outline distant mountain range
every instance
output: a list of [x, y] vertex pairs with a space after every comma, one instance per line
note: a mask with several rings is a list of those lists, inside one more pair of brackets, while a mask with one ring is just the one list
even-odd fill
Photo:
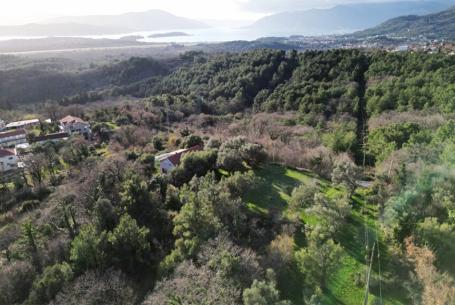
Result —
[[355, 33], [354, 35], [359, 37], [376, 36], [383, 36], [409, 38], [413, 38], [423, 36], [429, 39], [440, 39], [455, 40], [455, 7], [452, 7], [444, 11], [437, 13], [421, 16], [412, 15], [395, 18], [387, 21], [377, 26], [367, 30]]
[[96, 26], [84, 24], [70, 23], [48, 24], [39, 24], [34, 23], [30, 24], [13, 26], [0, 26], [0, 36], [74, 36], [93, 35], [114, 34], [123, 33], [126, 31], [119, 27], [110, 27]]
[[264, 31], [273, 31], [286, 30], [293, 31], [297, 34], [308, 35], [332, 34], [337, 33], [348, 33], [373, 27], [392, 18], [405, 15], [423, 15], [440, 11], [447, 9], [454, 2], [441, 0], [441, 2], [427, 1], [409, 1], [393, 2], [371, 3], [363, 3], [344, 5], [339, 5], [329, 9], [315, 9], [304, 11], [299, 11], [285, 12], [262, 18], [249, 27], [251, 28]]
[[145, 12], [129, 13], [118, 15], [83, 16], [69, 17], [60, 17], [37, 24], [32, 24], [13, 26], [0, 26], [0, 36], [70, 36], [91, 35], [114, 34], [130, 33], [137, 31], [144, 31], [167, 30], [184, 29], [207, 28], [207, 25], [198, 21], [178, 16], [159, 10], [150, 10]]
[[150, 10], [143, 12], [135, 12], [118, 15], [103, 15], [66, 17], [62, 17], [54, 19], [48, 21], [48, 23], [72, 23], [87, 24], [95, 26], [112, 27], [120, 27], [128, 29], [131, 31], [146, 31], [165, 30], [186, 29], [205, 28], [209, 26], [199, 21], [177, 16], [161, 10]]

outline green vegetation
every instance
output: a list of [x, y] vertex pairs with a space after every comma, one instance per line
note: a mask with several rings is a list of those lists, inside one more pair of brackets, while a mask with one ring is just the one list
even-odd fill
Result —
[[[91, 123], [93, 134], [90, 138], [73, 135], [66, 141], [35, 143], [23, 153], [24, 167], [0, 176], [0, 305], [26, 305], [95, 304], [99, 305], [226, 304], [334, 304], [355, 305], [363, 303], [368, 288], [369, 305], [396, 304], [446, 305], [454, 302], [455, 187], [454, 165], [455, 129], [451, 88], [454, 77], [453, 58], [444, 55], [383, 53], [379, 51], [339, 50], [306, 52], [258, 50], [246, 53], [220, 54], [188, 53], [167, 61], [132, 59], [107, 73], [115, 87], [92, 98], [85, 90], [77, 96], [33, 108], [1, 109], [5, 119], [28, 117], [32, 112], [41, 118], [76, 115]], [[55, 124], [44, 125], [29, 132], [40, 136], [56, 130]], [[123, 100], [123, 93], [148, 97], [140, 100]], [[119, 100], [96, 101], [117, 95]], [[160, 165], [169, 167], [169, 173], [159, 170]], [[170, 70], [160, 71], [165, 62]]]

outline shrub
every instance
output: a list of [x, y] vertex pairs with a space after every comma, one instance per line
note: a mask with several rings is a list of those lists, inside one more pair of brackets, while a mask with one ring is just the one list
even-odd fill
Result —
[[20, 261], [16, 261], [11, 264], [5, 265], [0, 269], [0, 305], [8, 305], [22, 303], [27, 297], [32, 286], [32, 284], [36, 275], [34, 268], [30, 263]]
[[289, 204], [290, 209], [295, 212], [297, 212], [302, 209], [312, 206], [314, 203], [314, 196], [319, 190], [318, 186], [314, 182], [309, 184], [303, 184], [293, 190]]
[[26, 303], [32, 305], [42, 304], [46, 304], [55, 297], [56, 294], [62, 289], [63, 285], [71, 280], [73, 276], [73, 271], [68, 263], [64, 263], [51, 266], [45, 268], [43, 274], [41, 275], [34, 281], [30, 295]]
[[248, 143], [241, 147], [240, 152], [241, 155], [248, 165], [252, 167], [256, 167], [265, 162], [267, 158], [267, 154], [262, 146], [258, 144]]
[[88, 271], [70, 283], [66, 284], [62, 290], [49, 305], [131, 305], [135, 303], [132, 285], [128, 279], [119, 271], [107, 270], [106, 272]]

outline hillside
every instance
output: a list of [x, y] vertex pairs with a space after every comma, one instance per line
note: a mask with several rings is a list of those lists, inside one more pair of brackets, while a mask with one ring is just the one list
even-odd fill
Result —
[[361, 37], [380, 35], [392, 37], [398, 37], [413, 38], [421, 36], [431, 39], [440, 39], [455, 40], [455, 7], [450, 8], [450, 9], [437, 13], [421, 16], [417, 16], [413, 15], [400, 17], [392, 19], [381, 24], [376, 27], [356, 33], [355, 36], [363, 36]]
[[447, 8], [448, 4], [444, 3], [424, 1], [411, 1], [407, 2], [398, 2], [366, 3], [345, 5], [341, 5], [328, 9], [316, 9], [305, 11], [294, 11], [281, 13], [266, 17], [254, 23], [251, 27], [259, 30], [278, 31], [281, 29], [291, 29], [297, 34], [323, 34], [349, 32], [364, 29], [375, 26], [391, 18], [406, 15], [422, 15], [440, 11]]
[[[237, 305], [405, 305], [455, 304], [455, 159], [452, 154], [455, 148], [455, 57], [443, 54], [352, 50], [304, 51], [257, 50], [250, 52], [208, 54], [190, 51], [172, 59], [132, 58], [127, 61], [66, 71], [66, 61], [27, 62], [13, 57], [0, 76], [0, 96], [7, 101], [25, 90], [29, 95], [23, 104], [0, 103], [1, 119], [6, 122], [37, 118], [41, 124], [26, 127], [26, 131], [12, 131], [31, 143], [30, 148], [0, 150], [9, 167], [0, 177], [0, 305], [152, 305], [175, 304]], [[38, 103], [33, 94], [41, 99], [53, 88], [68, 94], [81, 84], [104, 87], [102, 91], [87, 92], [83, 86], [76, 96]], [[13, 146], [18, 139], [1, 134], [2, 145]], [[76, 82], [68, 87], [60, 86], [66, 77]], [[56, 134], [60, 128], [73, 130], [72, 134]], [[22, 90], [16, 90], [29, 78]]]

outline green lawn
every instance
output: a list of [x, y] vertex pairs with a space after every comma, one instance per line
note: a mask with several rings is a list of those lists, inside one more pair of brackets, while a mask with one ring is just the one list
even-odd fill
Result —
[[[356, 305], [363, 304], [365, 290], [363, 280], [366, 269], [365, 262], [365, 232], [368, 231], [368, 239], [370, 247], [377, 239], [376, 232], [377, 220], [377, 209], [376, 205], [368, 203], [364, 200], [364, 190], [360, 190], [352, 197], [353, 211], [345, 228], [337, 234], [336, 239], [342, 247], [344, 252], [338, 269], [329, 280], [328, 288], [324, 293], [323, 304], [333, 304]], [[321, 186], [321, 190], [329, 197], [335, 196], [343, 190], [332, 187], [328, 181], [321, 179], [309, 172], [303, 172], [277, 165], [271, 165], [255, 171], [256, 175], [262, 178], [264, 182], [261, 186], [247, 195], [245, 199], [250, 209], [262, 213], [267, 213], [270, 208], [281, 209], [286, 216], [287, 205], [293, 189], [302, 183], [316, 182]], [[300, 289], [301, 285], [295, 281], [300, 281], [298, 274], [290, 274], [285, 283], [280, 283], [283, 295], [292, 300], [295, 305], [302, 304]], [[404, 304], [402, 292], [396, 291], [384, 285], [382, 286], [383, 304]], [[390, 260], [386, 251], [387, 247], [381, 242], [381, 237], [379, 237], [381, 253], [381, 263], [385, 275], [387, 271], [387, 261]], [[369, 304], [375, 304], [375, 299], [379, 293], [379, 285], [372, 286]], [[302, 210], [300, 218], [304, 222], [310, 224], [317, 222], [316, 218], [308, 217]], [[295, 236], [296, 250], [304, 244], [298, 241], [302, 236]], [[378, 272], [377, 257], [373, 269], [373, 276]], [[356, 278], [363, 279], [356, 286]]]

